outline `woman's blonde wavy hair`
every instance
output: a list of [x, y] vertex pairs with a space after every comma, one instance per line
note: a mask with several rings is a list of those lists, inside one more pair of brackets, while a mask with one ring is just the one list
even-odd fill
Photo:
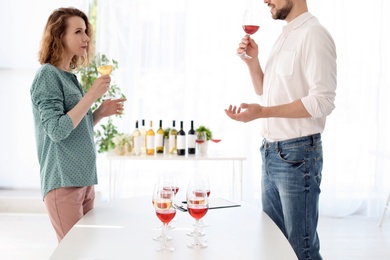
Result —
[[54, 10], [52, 14], [48, 18], [43, 34], [40, 46], [38, 57], [40, 64], [50, 63], [55, 66], [59, 66], [63, 59], [65, 55], [65, 49], [62, 40], [66, 32], [67, 26], [67, 22], [68, 18], [72, 17], [77, 16], [83, 19], [86, 25], [86, 33], [90, 39], [87, 49], [87, 55], [83, 57], [78, 56], [74, 56], [71, 61], [70, 69], [75, 69], [81, 66], [87, 66], [89, 63], [90, 56], [92, 52], [93, 46], [92, 48], [93, 40], [92, 41], [93, 32], [92, 25], [89, 23], [88, 18], [83, 12], [73, 7], [67, 8], [61, 8]]

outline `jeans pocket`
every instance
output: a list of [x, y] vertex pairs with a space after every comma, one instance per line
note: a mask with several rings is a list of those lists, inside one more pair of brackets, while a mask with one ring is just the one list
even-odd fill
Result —
[[305, 154], [304, 149], [294, 148], [292, 149], [281, 149], [278, 151], [278, 155], [279, 159], [286, 163], [290, 164], [291, 166], [298, 167], [302, 166], [305, 162]]

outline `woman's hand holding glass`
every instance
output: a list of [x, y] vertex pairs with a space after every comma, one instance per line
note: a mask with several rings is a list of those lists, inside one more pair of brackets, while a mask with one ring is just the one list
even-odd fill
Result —
[[95, 100], [97, 100], [100, 98], [109, 91], [111, 80], [110, 74], [105, 76], [102, 76], [97, 78], [94, 82], [91, 87], [87, 92], [90, 96], [92, 93], [94, 101]]

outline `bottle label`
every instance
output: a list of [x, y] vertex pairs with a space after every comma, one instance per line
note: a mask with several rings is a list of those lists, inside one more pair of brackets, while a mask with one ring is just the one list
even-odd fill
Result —
[[146, 142], [146, 148], [149, 149], [154, 149], [155, 140], [155, 136], [151, 136], [147, 135]]
[[187, 140], [188, 144], [188, 148], [195, 148], [196, 146], [196, 141], [195, 143], [196, 137], [197, 136], [192, 134], [190, 135], [189, 133]]
[[156, 146], [157, 147], [163, 147], [163, 134], [156, 134], [156, 140], [155, 138]]
[[142, 141], [142, 137], [140, 136], [136, 136], [136, 138], [135, 136], [133, 140], [134, 144], [133, 142], [134, 149], [134, 153], [135, 155], [139, 155], [141, 152]]
[[175, 150], [176, 150], [176, 136], [174, 135], [169, 135], [169, 147], [170, 151]]
[[177, 149], [185, 149], [185, 135], [178, 135], [177, 138]]

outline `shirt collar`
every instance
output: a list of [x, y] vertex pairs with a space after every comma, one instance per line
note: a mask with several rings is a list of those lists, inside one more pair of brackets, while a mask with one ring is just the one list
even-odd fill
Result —
[[296, 29], [303, 24], [308, 20], [314, 17], [313, 15], [308, 12], [305, 12], [297, 17], [293, 20], [283, 27], [283, 35], [286, 36], [292, 31]]

